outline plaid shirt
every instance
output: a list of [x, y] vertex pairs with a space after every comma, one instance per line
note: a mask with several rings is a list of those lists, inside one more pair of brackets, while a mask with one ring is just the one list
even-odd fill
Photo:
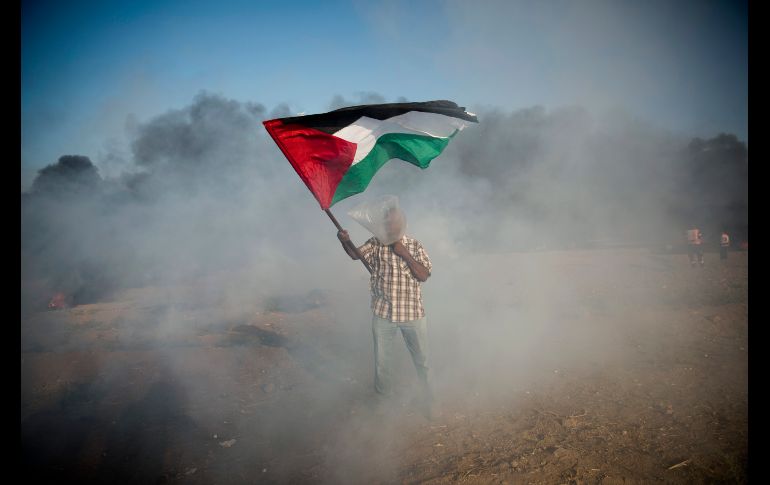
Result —
[[[396, 322], [402, 322], [415, 320], [425, 316], [422, 299], [420, 282], [415, 278], [405, 261], [394, 253], [391, 247], [381, 244], [376, 238], [372, 237], [359, 248], [364, 260], [369, 264], [372, 269], [370, 284], [372, 299], [371, 307], [377, 316]], [[413, 258], [430, 271], [432, 266], [429, 257], [419, 241], [404, 235], [401, 241]]]

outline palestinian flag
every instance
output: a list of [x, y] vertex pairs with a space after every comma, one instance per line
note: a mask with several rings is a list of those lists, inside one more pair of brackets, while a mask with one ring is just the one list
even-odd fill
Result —
[[378, 170], [390, 159], [398, 158], [424, 169], [441, 153], [455, 134], [473, 122], [478, 122], [476, 116], [451, 101], [438, 101], [368, 105], [349, 107], [321, 114], [276, 119], [263, 122], [268, 132], [323, 208], [327, 209], [340, 200], [364, 191]]

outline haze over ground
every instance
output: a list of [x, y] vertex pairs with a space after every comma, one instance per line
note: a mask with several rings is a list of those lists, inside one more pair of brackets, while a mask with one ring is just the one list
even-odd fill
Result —
[[[368, 292], [364, 269], [346, 257], [326, 216], [262, 128], [263, 119], [329, 110], [353, 104], [450, 99], [478, 115], [480, 123], [463, 131], [425, 172], [396, 159], [384, 167], [366, 191], [331, 208], [359, 245], [370, 235], [344, 214], [360, 200], [384, 194], [397, 194], [410, 222], [408, 233], [422, 241], [433, 261], [433, 275], [424, 288], [434, 338], [464, 356], [453, 364], [458, 380], [439, 374], [438, 381], [446, 396], [471, 388], [494, 394], [497, 377], [513, 369], [524, 378], [536, 370], [549, 369], [555, 357], [547, 343], [564, 340], [548, 290], [564, 275], [539, 262], [536, 251], [620, 244], [678, 245], [688, 224], [700, 224], [712, 245], [724, 224], [737, 242], [748, 237], [747, 4], [686, 2], [524, 4], [492, 1], [478, 6], [459, 2], [294, 4], [294, 8], [232, 3], [211, 9], [202, 3], [59, 4], [22, 3], [22, 316], [42, 310], [57, 291], [65, 294], [70, 305], [107, 302], [123, 289], [196, 286], [197, 297], [222, 315], [243, 316], [263, 311], [270, 298], [307, 295], [317, 288], [340, 295], [333, 303], [342, 330], [340, 346], [367, 352]], [[613, 351], [598, 327], [586, 330], [556, 357], [578, 363]], [[171, 302], [157, 323], [159, 335], [189, 325]], [[584, 287], [561, 285], [561, 302], [585, 298]], [[333, 389], [312, 389], [321, 408], [337, 403]], [[499, 287], [492, 292], [484, 283], [509, 281], [511, 294], [529, 298], [510, 301]], [[517, 267], [517, 274], [501, 275], [495, 255]], [[623, 267], [600, 267], [594, 271], [623, 271]]]

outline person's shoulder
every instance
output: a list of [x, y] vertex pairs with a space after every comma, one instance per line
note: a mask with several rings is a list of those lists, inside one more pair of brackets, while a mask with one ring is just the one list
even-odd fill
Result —
[[422, 246], [421, 242], [417, 239], [409, 236], [408, 235], [404, 235], [401, 241], [405, 244], [409, 244], [422, 247]]

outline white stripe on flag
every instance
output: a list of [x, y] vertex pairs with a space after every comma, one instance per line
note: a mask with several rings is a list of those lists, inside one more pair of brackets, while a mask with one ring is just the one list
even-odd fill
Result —
[[452, 135], [455, 131], [464, 129], [470, 122], [454, 117], [433, 113], [412, 111], [383, 120], [379, 120], [366, 117], [362, 117], [350, 125], [338, 131], [333, 135], [358, 145], [352, 164], [354, 165], [367, 156], [381, 136], [390, 133], [401, 133], [446, 138]]

